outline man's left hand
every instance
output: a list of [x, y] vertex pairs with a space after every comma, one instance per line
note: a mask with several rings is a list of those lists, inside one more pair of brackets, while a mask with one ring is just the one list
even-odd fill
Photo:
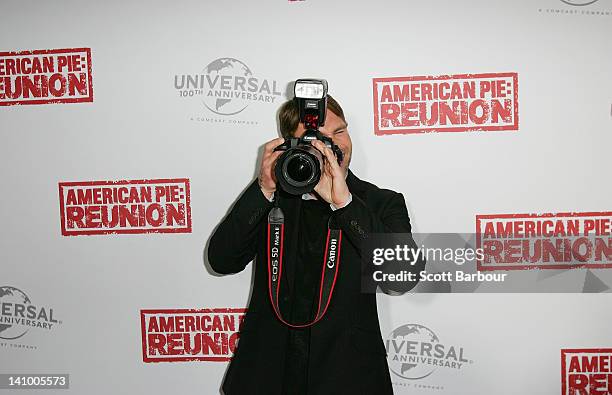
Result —
[[325, 159], [320, 180], [313, 190], [327, 202], [336, 207], [343, 207], [349, 199], [350, 193], [349, 189], [346, 183], [346, 177], [345, 170], [341, 168], [333, 151], [322, 142], [318, 140], [314, 140], [311, 144], [322, 153]]

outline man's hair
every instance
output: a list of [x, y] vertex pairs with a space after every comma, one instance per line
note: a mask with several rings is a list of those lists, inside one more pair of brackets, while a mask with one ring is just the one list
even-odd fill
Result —
[[[278, 113], [280, 130], [283, 138], [291, 138], [298, 127], [299, 121], [299, 111], [297, 101], [294, 99], [290, 99], [281, 106]], [[329, 94], [327, 96], [327, 108], [346, 123], [346, 121], [343, 110], [339, 103]]]

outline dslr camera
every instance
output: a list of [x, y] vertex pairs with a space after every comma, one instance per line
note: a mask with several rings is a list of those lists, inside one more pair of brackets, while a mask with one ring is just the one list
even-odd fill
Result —
[[305, 133], [299, 138], [285, 139], [284, 143], [274, 149], [277, 151], [285, 151], [278, 159], [274, 169], [277, 182], [282, 190], [290, 194], [297, 195], [312, 192], [320, 179], [323, 167], [324, 155], [311, 144], [313, 140], [320, 140], [334, 152], [339, 164], [343, 162], [343, 155], [338, 146], [333, 143], [331, 138], [324, 136], [319, 130], [320, 126], [324, 126], [327, 107], [327, 81], [316, 79], [298, 79], [294, 86], [294, 99], [298, 104], [300, 122], [305, 126]]

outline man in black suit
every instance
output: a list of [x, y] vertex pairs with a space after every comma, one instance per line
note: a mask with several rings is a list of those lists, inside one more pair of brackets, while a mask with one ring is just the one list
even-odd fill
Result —
[[[226, 395], [265, 394], [311, 394], [315, 395], [346, 394], [389, 395], [393, 393], [386, 353], [379, 326], [375, 294], [367, 294], [360, 291], [362, 269], [360, 259], [362, 245], [369, 233], [411, 233], [411, 225], [402, 194], [377, 187], [356, 177], [349, 169], [352, 151], [352, 145], [342, 107], [329, 95], [325, 124], [320, 130], [342, 150], [344, 158], [340, 166], [332, 151], [319, 141], [312, 143], [325, 157], [324, 171], [314, 193], [295, 197], [277, 190], [278, 203], [285, 215], [284, 255], [285, 269], [281, 277], [280, 311], [291, 324], [310, 321], [317, 311], [318, 293], [329, 218], [342, 232], [341, 262], [330, 304], [324, 317], [312, 327], [292, 328], [282, 323], [274, 313], [268, 292], [267, 219], [277, 187], [274, 175], [274, 165], [280, 153], [272, 150], [284, 141], [281, 137], [265, 144], [259, 177], [252, 182], [211, 237], [208, 251], [209, 263], [216, 272], [226, 274], [239, 272], [256, 257], [252, 296], [241, 328], [239, 344], [226, 373], [223, 388]], [[300, 137], [305, 131], [304, 125], [300, 123], [297, 104], [292, 99], [281, 106], [279, 120], [282, 137]]]

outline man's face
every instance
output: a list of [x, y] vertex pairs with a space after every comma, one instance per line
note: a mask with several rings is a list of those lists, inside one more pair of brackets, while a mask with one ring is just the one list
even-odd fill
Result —
[[[350, 163], [352, 152], [352, 142], [348, 132], [347, 125], [341, 118], [328, 109], [326, 112], [326, 116], [325, 125], [319, 129], [322, 134], [332, 139], [333, 143], [339, 147], [343, 154], [343, 163], [339, 166], [346, 172]], [[304, 134], [305, 130], [303, 123], [299, 123], [296, 131], [294, 134], [295, 137], [300, 137]]]

